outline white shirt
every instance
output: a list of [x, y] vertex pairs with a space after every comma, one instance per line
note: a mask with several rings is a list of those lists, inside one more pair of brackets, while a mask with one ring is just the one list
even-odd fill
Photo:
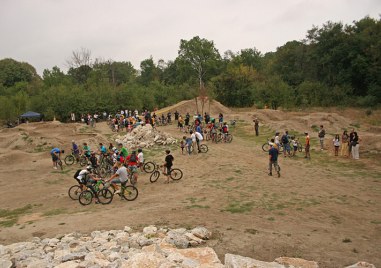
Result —
[[140, 163], [144, 163], [144, 159], [143, 152], [139, 152], [141, 153], [138, 153], [138, 159]]
[[119, 180], [123, 183], [127, 181], [128, 179], [128, 174], [127, 170], [125, 166], [121, 166], [116, 172], [116, 174], [120, 175], [118, 176]]
[[275, 136], [274, 143], [278, 145], [280, 144], [279, 137], [280, 136]]
[[86, 177], [87, 174], [89, 174], [89, 171], [85, 169], [86, 170], [81, 170], [78, 176], [77, 175], [77, 179], [82, 180]]
[[203, 139], [202, 135], [198, 132], [195, 132], [195, 136], [200, 140], [198, 141], [202, 141]]
[[196, 142], [196, 137], [195, 133], [192, 133], [191, 137], [192, 141], [192, 142]]

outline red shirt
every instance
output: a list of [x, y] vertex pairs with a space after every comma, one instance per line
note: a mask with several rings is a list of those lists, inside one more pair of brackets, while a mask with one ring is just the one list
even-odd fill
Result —
[[138, 157], [139, 156], [135, 155], [136, 157], [136, 161], [132, 162], [130, 161], [131, 155], [129, 155], [128, 157], [127, 155], [126, 161], [129, 167], [130, 166], [136, 166], [138, 161]]

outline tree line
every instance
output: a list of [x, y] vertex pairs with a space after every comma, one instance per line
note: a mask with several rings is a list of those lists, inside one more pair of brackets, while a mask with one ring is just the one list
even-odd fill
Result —
[[67, 120], [71, 112], [79, 113], [96, 112], [114, 112], [119, 109], [148, 109], [161, 108], [185, 99], [200, 97], [219, 100], [224, 105], [232, 107], [285, 108], [320, 106], [350, 106], [375, 107], [381, 103], [381, 21], [368, 17], [345, 25], [339, 22], [327, 22], [320, 27], [315, 26], [308, 30], [305, 39], [298, 41], [289, 41], [274, 52], [262, 53], [254, 47], [243, 49], [237, 52], [227, 51], [222, 54], [217, 50], [213, 41], [196, 36], [189, 40], [181, 40], [177, 58], [171, 61], [158, 60], [157, 62], [151, 57], [142, 61], [138, 70], [128, 61], [117, 61], [92, 58], [90, 50], [82, 49], [73, 52], [67, 63], [69, 67], [67, 74], [57, 67], [44, 70], [41, 78], [29, 63], [19, 62], [9, 58], [0, 60], [0, 119], [6, 120], [15, 118], [27, 110], [33, 110], [44, 114], [48, 120], [55, 116], [61, 120]]

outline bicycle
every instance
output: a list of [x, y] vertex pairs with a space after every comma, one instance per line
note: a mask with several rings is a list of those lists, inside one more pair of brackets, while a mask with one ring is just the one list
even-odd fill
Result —
[[74, 164], [75, 160], [77, 162], [79, 162], [80, 155], [79, 154], [75, 154], [72, 149], [72, 151], [71, 154], [67, 155], [64, 159], [64, 161], [66, 165], [70, 165]]
[[[127, 185], [128, 179], [126, 182], [122, 183], [121, 182], [121, 186], [120, 193], [117, 193], [120, 197], [128, 201], [134, 201], [138, 196], [138, 189], [133, 185]], [[108, 185], [106, 183], [105, 187], [107, 190], [110, 186], [113, 190], [113, 196], [115, 192], [115, 189], [113, 185], [112, 184]], [[130, 181], [131, 183], [131, 177], [129, 177]]]
[[[113, 194], [108, 188], [104, 188], [102, 189], [97, 191], [98, 199], [101, 204], [108, 204], [112, 202], [113, 198]], [[78, 199], [80, 204], [85, 206], [91, 204], [94, 197], [94, 193], [90, 190], [89, 190], [85, 189], [87, 190], [82, 191]]]
[[215, 142], [225, 141], [223, 142], [231, 143], [233, 139], [233, 138], [232, 134], [227, 133], [223, 133], [221, 132], [217, 134], [217, 139], [216, 139], [217, 141]]
[[62, 172], [63, 169], [63, 167], [62, 160], [60, 158], [58, 158], [57, 163], [57, 164], [60, 168]]
[[144, 163], [143, 167], [143, 171], [145, 171], [147, 173], [151, 173], [155, 171], [156, 163], [151, 161], [147, 161], [149, 162]]
[[[169, 175], [171, 179], [176, 181], [180, 180], [183, 176], [183, 174], [182, 170], [178, 169], [179, 168], [175, 168], [170, 170], [168, 175]], [[160, 166], [161, 167], [163, 166], [156, 165], [155, 170], [151, 175], [150, 178], [150, 182], [153, 183], [157, 181], [161, 174], [159, 170]]]
[[[208, 151], [208, 146], [205, 144], [200, 144], [199, 147], [201, 153], [207, 153]], [[190, 145], [189, 151], [190, 151], [191, 154], [194, 150], [193, 145]]]
[[[268, 152], [269, 151], [271, 147], [270, 146], [270, 141], [268, 138], [268, 141], [262, 145], [262, 149], [264, 152]], [[279, 147], [278, 149], [279, 153], [282, 153], [283, 151], [283, 144], [281, 144], [277, 147]]]

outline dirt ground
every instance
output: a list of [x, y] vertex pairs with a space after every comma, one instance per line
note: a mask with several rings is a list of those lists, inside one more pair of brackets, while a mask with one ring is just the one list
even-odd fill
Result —
[[[80, 124], [63, 124], [56, 122], [24, 124], [12, 129], [0, 129], [0, 244], [28, 240], [34, 236], [49, 237], [74, 231], [89, 232], [98, 229], [118, 229], [128, 225], [138, 230], [148, 225], [192, 228], [199, 225], [209, 228], [214, 234], [208, 245], [214, 248], [222, 260], [225, 253], [233, 253], [261, 260], [271, 261], [280, 256], [298, 257], [317, 261], [321, 267], [341, 267], [363, 260], [381, 267], [381, 144], [381, 115], [378, 110], [368, 117], [360, 110], [305, 111], [293, 112], [245, 109], [232, 111], [224, 106], [226, 120], [237, 119], [236, 127], [230, 129], [234, 137], [232, 144], [213, 144], [208, 141], [209, 153], [189, 156], [181, 155], [180, 149], [172, 148], [176, 167], [183, 169], [184, 179], [165, 185], [163, 177], [153, 184], [149, 183], [149, 174], [140, 174], [138, 185], [139, 198], [132, 202], [122, 201], [117, 198], [109, 205], [91, 205], [84, 207], [67, 196], [67, 189], [76, 182], [72, 177], [78, 166], [65, 167], [63, 172], [52, 170], [49, 150], [53, 144], [69, 151], [72, 138], [79, 143], [87, 141], [93, 149], [99, 141], [108, 142], [116, 137], [103, 122], [92, 129]], [[267, 176], [268, 155], [262, 151], [261, 146], [276, 130], [283, 130], [287, 128], [304, 140], [300, 133], [308, 130], [312, 138], [311, 160], [305, 160], [302, 152], [293, 158], [280, 156], [281, 178]], [[332, 135], [345, 129], [357, 129], [362, 140], [360, 147], [360, 160], [355, 161], [344, 157], [335, 157], [331, 151]], [[316, 126], [324, 124], [329, 134], [326, 140], [327, 150], [322, 152], [318, 150]], [[165, 148], [145, 151], [146, 159], [162, 162]], [[179, 138], [183, 137], [174, 124], [159, 129]], [[260, 137], [253, 134], [252, 116], [257, 116], [261, 122]], [[174, 108], [191, 110], [192, 102]], [[217, 113], [221, 106], [217, 105], [211, 107], [211, 113]]]

